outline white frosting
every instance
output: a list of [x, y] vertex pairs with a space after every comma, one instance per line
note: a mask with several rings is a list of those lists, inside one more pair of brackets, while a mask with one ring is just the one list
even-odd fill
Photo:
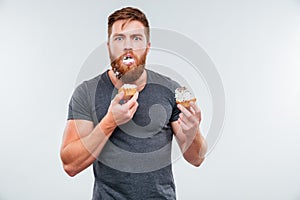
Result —
[[185, 87], [180, 87], [176, 89], [175, 92], [175, 97], [177, 101], [181, 102], [190, 100], [194, 98], [194, 95]]
[[127, 89], [125, 88], [131, 89], [129, 88], [133, 89], [131, 88], [137, 88], [137, 85], [133, 84], [125, 84], [121, 87], [123, 88]]
[[133, 58], [129, 58], [127, 59], [123, 59], [123, 63], [125, 64], [134, 63], [134, 59]]

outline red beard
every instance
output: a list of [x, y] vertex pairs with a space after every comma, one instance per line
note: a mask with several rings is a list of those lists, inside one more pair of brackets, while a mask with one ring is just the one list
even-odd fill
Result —
[[[115, 74], [117, 78], [122, 80], [122, 82], [126, 83], [130, 83], [135, 81], [140, 77], [143, 72], [145, 68], [146, 57], [147, 53], [145, 50], [145, 53], [140, 57], [142, 58], [138, 58], [133, 51], [129, 51], [127, 52], [115, 59], [114, 58], [113, 60], [111, 56], [111, 62], [112, 69]], [[123, 60], [126, 55], [130, 55], [134, 60], [134, 63], [124, 64]]]

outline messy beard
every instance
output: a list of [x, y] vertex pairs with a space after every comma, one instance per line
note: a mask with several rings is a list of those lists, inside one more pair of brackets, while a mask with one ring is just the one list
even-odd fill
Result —
[[[130, 51], [126, 52], [122, 55], [114, 59], [110, 52], [111, 66], [113, 71], [117, 78], [123, 82], [124, 83], [131, 83], [137, 80], [142, 74], [144, 72], [147, 53], [146, 50], [143, 55], [139, 58], [136, 55], [133, 51]], [[132, 57], [134, 61], [131, 65], [127, 65], [123, 63], [123, 60], [129, 53]]]

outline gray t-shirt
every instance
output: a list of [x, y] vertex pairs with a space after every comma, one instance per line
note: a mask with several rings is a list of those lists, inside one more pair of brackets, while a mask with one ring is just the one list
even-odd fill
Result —
[[[132, 120], [127, 123], [116, 128], [103, 149], [99, 156], [93, 164], [95, 180], [92, 200], [98, 200], [102, 199], [107, 200], [113, 199], [124, 200], [133, 199], [131, 200], [150, 199], [156, 200], [165, 199], [172, 200], [176, 199], [171, 160], [171, 147], [173, 135], [170, 122], [177, 120], [180, 112], [176, 106], [174, 95], [175, 89], [180, 85], [169, 78], [159, 74], [150, 70], [146, 70], [147, 74], [147, 83], [145, 87], [139, 94], [138, 102], [139, 106]], [[90, 80], [84, 82], [76, 88], [70, 101], [68, 119], [82, 119], [93, 121], [96, 126], [106, 114], [111, 101], [117, 92], [108, 76], [108, 71]]]

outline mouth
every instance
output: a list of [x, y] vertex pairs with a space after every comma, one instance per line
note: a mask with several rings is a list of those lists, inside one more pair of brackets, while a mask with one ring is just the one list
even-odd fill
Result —
[[129, 54], [128, 54], [124, 56], [122, 61], [123, 63], [124, 64], [128, 66], [133, 64], [135, 61], [133, 57]]

